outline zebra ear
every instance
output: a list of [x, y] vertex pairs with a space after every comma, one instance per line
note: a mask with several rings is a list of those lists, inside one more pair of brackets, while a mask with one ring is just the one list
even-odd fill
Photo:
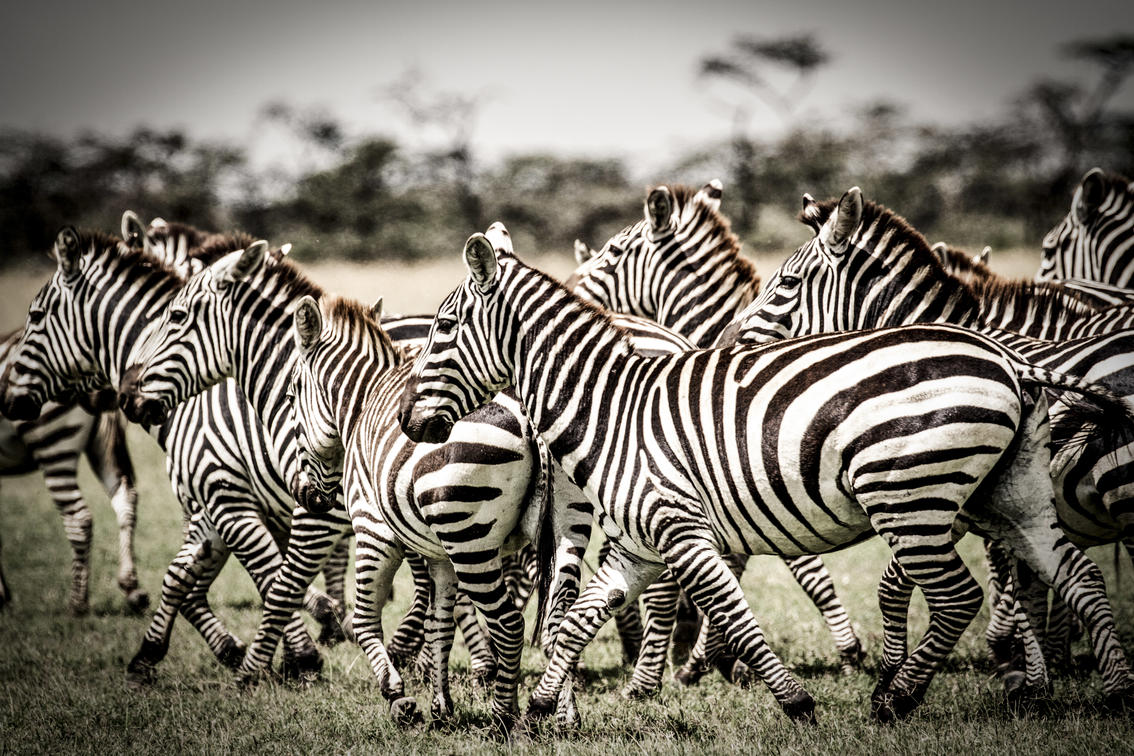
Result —
[[485, 237], [490, 241], [496, 254], [502, 253], [510, 255], [514, 255], [512, 241], [509, 232], [502, 222], [497, 221], [490, 226], [485, 233]]
[[985, 246], [979, 254], [975, 256], [975, 261], [980, 264], [987, 265], [989, 264], [991, 250], [991, 246]]
[[130, 248], [137, 249], [146, 247], [146, 238], [145, 229], [139, 217], [132, 210], [125, 210], [122, 216], [121, 223], [121, 234], [123, 239]]
[[808, 193], [804, 193], [802, 200], [802, 209], [799, 218], [804, 224], [812, 228], [817, 235], [822, 225], [821, 210], [819, 205], [813, 197]]
[[464, 259], [473, 282], [483, 290], [487, 290], [494, 281], [497, 265], [496, 253], [491, 243], [485, 235], [480, 233], [472, 235], [467, 241], [464, 250]]
[[940, 240], [931, 246], [931, 250], [943, 264], [948, 262], [948, 248], [946, 243]]
[[65, 277], [70, 277], [78, 271], [81, 254], [79, 237], [75, 228], [67, 225], [58, 232], [53, 248], [54, 254], [57, 260], [59, 269]]
[[585, 243], [578, 239], [574, 240], [574, 253], [577, 265], [581, 265], [597, 255], [597, 251], [593, 250]]
[[1083, 178], [1073, 200], [1073, 206], [1077, 217], [1081, 223], [1087, 223], [1102, 205], [1106, 195], [1106, 180], [1105, 173], [1099, 168], [1095, 167], [1086, 173]]
[[234, 253], [223, 259], [227, 261], [232, 258], [228, 266], [218, 277], [218, 281], [223, 284], [229, 284], [244, 281], [251, 277], [265, 264], [268, 241], [258, 240], [244, 250]]
[[673, 207], [672, 197], [667, 187], [661, 185], [651, 190], [647, 196], [644, 207], [646, 220], [655, 232], [663, 230], [670, 224]]
[[371, 316], [376, 322], [380, 322], [383, 312], [384, 298], [379, 296], [371, 306], [369, 312]]
[[828, 235], [827, 242], [828, 250], [834, 254], [840, 254], [845, 251], [851, 237], [861, 222], [863, 206], [860, 188], [856, 186], [847, 191], [840, 200], [837, 210], [832, 220], [831, 229]]
[[309, 295], [304, 295], [297, 304], [293, 316], [293, 324], [296, 342], [300, 350], [305, 352], [311, 349], [319, 340], [322, 330], [322, 313], [317, 301]]
[[698, 192], [698, 196], [703, 204], [715, 211], [719, 210], [723, 194], [723, 183], [718, 179], [715, 178], [708, 183]]

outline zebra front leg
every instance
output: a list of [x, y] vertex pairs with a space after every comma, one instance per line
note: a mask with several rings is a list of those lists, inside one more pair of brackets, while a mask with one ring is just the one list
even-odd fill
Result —
[[36, 459], [41, 465], [48, 491], [63, 521], [65, 535], [72, 549], [72, 578], [68, 605], [70, 613], [75, 616], [83, 616], [89, 612], [90, 553], [92, 526], [92, 515], [80, 491], [77, 478], [78, 453], [71, 453], [57, 459], [46, 461]]
[[642, 592], [642, 602], [645, 609], [645, 625], [640, 653], [631, 679], [620, 693], [625, 698], [644, 698], [657, 695], [661, 687], [666, 659], [675, 622], [679, 591], [677, 584], [668, 572], [663, 572], [660, 578]]
[[661, 529], [657, 537], [660, 552], [677, 582], [713, 625], [724, 634], [730, 650], [766, 684], [787, 716], [796, 721], [815, 722], [815, 701], [792, 676], [782, 662], [768, 646], [758, 623], [751, 611], [737, 579], [705, 533], [695, 531], [696, 525], [682, 522], [663, 509], [656, 517]]
[[[325, 615], [320, 621], [320, 632], [317, 643], [327, 646], [334, 646], [348, 638], [344, 624], [346, 620], [346, 604], [345, 583], [349, 562], [351, 538], [349, 532], [339, 541], [331, 555], [327, 560], [323, 569], [325, 592], [330, 605], [320, 602], [316, 596], [312, 614], [329, 609], [331, 617]], [[312, 609], [310, 590], [304, 604]]]
[[413, 597], [409, 608], [397, 628], [386, 649], [393, 664], [399, 670], [405, 670], [421, 652], [424, 640], [424, 624], [429, 605], [429, 599], [432, 589], [432, 583], [425, 560], [418, 554], [412, 552], [405, 554], [405, 560], [408, 564], [413, 582]]
[[564, 617], [556, 639], [555, 650], [530, 699], [523, 723], [526, 728], [534, 726], [537, 721], [547, 717], [555, 710], [557, 699], [567, 679], [577, 666], [583, 650], [614, 611], [629, 603], [635, 602], [642, 591], [666, 569], [663, 564], [643, 561], [628, 554], [614, 543], [608, 556]]
[[[637, 600], [626, 602], [618, 609], [614, 613], [615, 624], [621, 647], [623, 664], [627, 665], [636, 664], [637, 660], [640, 655], [643, 641], [644, 629], [640, 608]], [[598, 554], [600, 570], [611, 552], [611, 544], [608, 538], [604, 538]]]
[[1015, 598], [1016, 592], [1011, 573], [1011, 562], [1003, 547], [990, 539], [985, 539], [985, 547], [989, 570], [988, 596], [989, 602], [989, 623], [985, 636], [991, 660], [998, 674], [1002, 676], [1012, 671], [1018, 666], [1019, 658], [1015, 621]]
[[187, 598], [212, 564], [222, 564], [228, 552], [224, 543], [203, 517], [197, 516], [193, 521], [191, 530], [179, 552], [169, 566], [163, 579], [160, 604], [146, 631], [140, 648], [128, 664], [126, 674], [126, 687], [136, 689], [152, 684], [155, 676], [155, 667], [167, 655], [174, 620]]
[[836, 593], [833, 579], [820, 557], [810, 555], [783, 559], [793, 577], [821, 614], [834, 640], [835, 645], [840, 655], [842, 672], [848, 674], [861, 667], [865, 654], [861, 643], [854, 631], [845, 608]]
[[357, 642], [367, 657], [379, 686], [380, 693], [389, 704], [392, 718], [398, 726], [407, 726], [422, 722], [422, 718], [416, 700], [405, 695], [403, 681], [383, 643], [382, 609], [389, 597], [395, 575], [405, 553], [383, 522], [372, 523], [362, 520], [356, 530], [355, 605], [353, 625]]

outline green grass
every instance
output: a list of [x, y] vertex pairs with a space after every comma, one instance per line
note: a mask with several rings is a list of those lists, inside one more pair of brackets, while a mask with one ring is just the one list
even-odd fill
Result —
[[[36, 474], [3, 481], [0, 493], [3, 560], [16, 600], [0, 619], [0, 753], [75, 752], [467, 753], [510, 752], [610, 753], [709, 752], [946, 754], [967, 753], [1114, 753], [1134, 751], [1134, 721], [1106, 716], [1095, 710], [1102, 695], [1097, 674], [1058, 680], [1056, 703], [1046, 715], [1015, 719], [1008, 715], [984, 658], [982, 613], [931, 688], [926, 702], [910, 721], [894, 727], [875, 727], [867, 716], [873, 673], [840, 676], [827, 632], [780, 562], [766, 556], [751, 563], [743, 581], [772, 645], [819, 701], [819, 725], [805, 729], [787, 722], [763, 686], [741, 691], [712, 676], [693, 689], [681, 689], [668, 679], [660, 696], [648, 701], [623, 701], [617, 694], [630, 673], [619, 665], [618, 644], [609, 625], [586, 653], [587, 688], [578, 698], [583, 720], [581, 731], [557, 738], [551, 726], [533, 738], [500, 745], [487, 725], [487, 695], [470, 681], [464, 649], [455, 650], [454, 695], [460, 726], [447, 731], [395, 729], [360, 649], [344, 645], [327, 650], [324, 680], [308, 690], [273, 682], [249, 691], [239, 690], [184, 621], [177, 624], [171, 650], [152, 689], [137, 694], [124, 688], [124, 668], [140, 642], [147, 619], [128, 615], [116, 585], [114, 525], [110, 506], [87, 472], [84, 481], [96, 518], [90, 617], [72, 618], [65, 613], [69, 553], [56, 515]], [[180, 515], [167, 488], [161, 454], [149, 439], [133, 432], [131, 442], [140, 477], [139, 569], [143, 585], [157, 600], [162, 572], [180, 542]], [[875, 584], [888, 555], [876, 540], [830, 556], [827, 562], [875, 666], [880, 643]], [[248, 577], [230, 563], [214, 590], [213, 605], [241, 638], [251, 639], [259, 615], [257, 598]], [[1120, 628], [1134, 627], [1130, 566], [1116, 586], [1111, 550], [1094, 552], [1108, 578]], [[540, 652], [526, 652], [521, 699], [524, 703], [543, 666]], [[393, 627], [410, 593], [404, 572], [385, 620]], [[962, 554], [983, 581], [979, 542], [965, 539]], [[410, 676], [409, 691], [428, 709], [428, 685]], [[914, 601], [914, 634], [927, 624], [923, 603]], [[1134, 649], [1134, 638], [1127, 629], [1122, 638], [1127, 649]]]

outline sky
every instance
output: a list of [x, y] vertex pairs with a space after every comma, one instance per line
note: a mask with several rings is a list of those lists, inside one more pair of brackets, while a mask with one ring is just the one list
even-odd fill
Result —
[[[470, 133], [477, 153], [491, 160], [515, 152], [546, 151], [574, 155], [614, 156], [654, 166], [692, 147], [728, 136], [736, 103], [749, 106], [751, 133], [769, 135], [784, 128], [784, 119], [755, 99], [697, 76], [698, 60], [726, 50], [736, 35], [776, 36], [812, 32], [832, 57], [796, 104], [794, 120], [837, 127], [855, 107], [882, 99], [901, 104], [912, 120], [950, 124], [993, 117], [1030, 82], [1040, 77], [1088, 81], [1092, 70], [1059, 54], [1058, 46], [1072, 39], [1134, 32], [1134, 4], [1130, 0], [936, 1], [901, 0], [756, 2], [749, 0], [557, 2], [370, 2], [237, 0], [62, 2], [6, 3], [0, 14], [0, 125], [69, 136], [88, 130], [121, 135], [140, 125], [183, 129], [194, 137], [228, 141], [247, 147], [257, 161], [279, 158], [290, 148], [274, 125], [257, 116], [270, 100], [323, 111], [343, 122], [349, 135], [388, 134], [414, 149], [436, 146], [445, 135], [415, 125], [386, 91], [393, 82], [416, 70], [424, 92], [458, 93], [476, 102]], [[1128, 80], [1113, 104], [1134, 109], [1134, 83]]]

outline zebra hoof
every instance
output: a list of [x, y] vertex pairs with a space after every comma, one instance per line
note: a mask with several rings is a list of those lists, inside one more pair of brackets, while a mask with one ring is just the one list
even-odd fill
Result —
[[628, 700], [643, 700], [655, 697], [660, 693], [661, 688], [660, 684], [652, 687], [645, 687], [637, 685], [633, 683], [628, 683], [620, 692], [621, 697]]
[[497, 675], [497, 670], [495, 666], [490, 667], [474, 668], [471, 671], [471, 676], [473, 681], [478, 687], [488, 689], [495, 680]]
[[817, 721], [815, 711], [815, 701], [807, 692], [802, 690], [791, 698], [781, 703], [784, 713], [794, 722], [815, 725]]
[[67, 608], [71, 616], [77, 618], [87, 616], [91, 610], [88, 602], [86, 599], [72, 601]]
[[880, 694], [876, 691], [871, 701], [872, 707], [871, 715], [874, 720], [881, 724], [888, 724], [907, 717], [923, 702], [926, 685], [917, 685], [913, 689], [903, 690], [896, 690], [890, 689]]
[[751, 687], [757, 679], [755, 675], [752, 671], [744, 662], [736, 659], [726, 673], [723, 673], [726, 679], [731, 683], [737, 686], [745, 689]]
[[1023, 673], [1013, 672], [1005, 677], [1005, 698], [1007, 706], [1013, 716], [1022, 716], [1026, 714], [1034, 714], [1043, 713], [1051, 696], [1051, 691], [1041, 686], [1028, 685]]
[[343, 628], [337, 618], [333, 617], [322, 623], [320, 633], [317, 639], [318, 643], [323, 646], [332, 647], [342, 642], [347, 640], [347, 636]]
[[154, 666], [136, 658], [127, 667], [125, 682], [127, 690], [137, 692], [147, 689], [153, 685], [156, 680], [156, 672]]
[[1134, 717], [1134, 684], [1121, 691], [1109, 694], [1104, 697], [1103, 704], [1103, 711], [1111, 715], [1124, 715], [1128, 717]]
[[217, 655], [218, 661], [225, 667], [232, 670], [238, 670], [243, 663], [246, 651], [246, 645], [239, 639], [233, 636], [229, 636], [224, 642], [223, 646]]
[[320, 679], [324, 663], [320, 654], [312, 648], [312, 651], [291, 656], [286, 656], [281, 667], [281, 674], [285, 680], [293, 680], [305, 685], [310, 685]]
[[678, 669], [674, 674], [674, 680], [679, 684], [683, 686], [689, 687], [699, 684], [705, 673], [704, 669], [687, 664]]
[[436, 730], [443, 729], [448, 729], [453, 726], [454, 714], [453, 705], [451, 699], [447, 697], [441, 698], [435, 697], [431, 704], [430, 717], [430, 729]]
[[126, 598], [127, 605], [131, 612], [137, 615], [143, 614], [150, 607], [150, 598], [147, 592], [143, 590], [134, 590], [127, 593]]
[[391, 702], [390, 707], [391, 717], [397, 726], [402, 727], [412, 727], [423, 723], [424, 719], [418, 708], [416, 700], [411, 697], [400, 697]]
[[865, 652], [860, 643], [856, 643], [854, 647], [840, 651], [840, 672], [845, 676], [849, 676], [854, 674], [862, 669], [865, 658]]

